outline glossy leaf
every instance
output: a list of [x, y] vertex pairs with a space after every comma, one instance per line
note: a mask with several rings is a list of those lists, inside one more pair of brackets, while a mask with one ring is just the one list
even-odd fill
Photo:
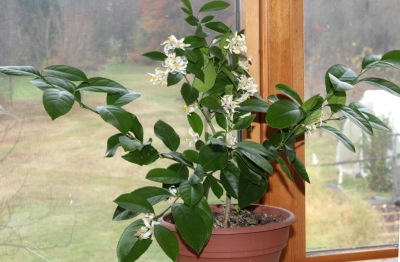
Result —
[[126, 209], [119, 206], [118, 205], [113, 215], [113, 221], [121, 221], [130, 219], [135, 217], [139, 215], [141, 213], [133, 212], [131, 211]]
[[126, 90], [128, 91], [122, 94], [118, 94], [114, 95], [115, 94], [109, 94], [107, 97], [107, 104], [109, 104], [121, 107], [128, 104], [137, 99], [141, 96], [141, 93], [130, 90]]
[[273, 173], [273, 168], [271, 164], [263, 157], [258, 154], [250, 152], [244, 150], [240, 150], [240, 153], [245, 156], [255, 164], [262, 169], [267, 172], [271, 174]]
[[181, 183], [179, 187], [179, 191], [180, 195], [184, 202], [187, 206], [192, 207], [198, 203], [203, 196], [204, 190], [202, 183], [201, 185], [201, 181], [196, 175], [192, 175], [189, 179], [182, 182]]
[[186, 83], [182, 85], [181, 92], [182, 97], [184, 100], [186, 105], [190, 105], [194, 103], [197, 100], [199, 96], [199, 92], [198, 90], [187, 83]]
[[389, 127], [387, 127], [387, 126], [384, 122], [374, 115], [370, 113], [363, 112], [368, 118], [368, 122], [370, 123], [371, 127], [377, 129], [386, 131], [390, 131]]
[[144, 165], [149, 165], [155, 161], [159, 158], [158, 152], [153, 146], [149, 145], [146, 145], [148, 146], [144, 146], [141, 150], [138, 150], [134, 151], [122, 156], [122, 158], [129, 162], [137, 164], [141, 166]]
[[167, 79], [167, 86], [172, 86], [179, 83], [183, 78], [183, 74], [181, 73], [169, 73]]
[[286, 95], [298, 104], [298, 105], [302, 105], [303, 104], [302, 100], [295, 90], [288, 86], [283, 84], [277, 84], [275, 87], [276, 89], [280, 91]]
[[108, 106], [101, 106], [97, 107], [97, 111], [103, 120], [108, 123], [112, 125], [119, 130], [122, 134], [126, 135], [130, 130], [132, 125], [132, 122], [130, 114], [122, 108], [111, 105], [106, 105]]
[[215, 113], [215, 119], [218, 125], [222, 128], [226, 130], [227, 128], [228, 122], [227, 124], [227, 119], [225, 115], [220, 113]]
[[112, 157], [115, 155], [116, 151], [120, 145], [119, 138], [122, 134], [116, 134], [112, 136], [107, 140], [107, 147], [105, 155], [105, 157]]
[[201, 21], [201, 23], [206, 23], [214, 19], [214, 16], [208, 15], [210, 16], [205, 16]]
[[214, 221], [214, 217], [210, 207], [206, 199], [203, 197], [194, 207], [193, 209], [201, 216], [205, 224], [206, 228], [206, 244], [212, 232]]
[[368, 121], [358, 110], [354, 110], [349, 107], [341, 105], [328, 105], [331, 109], [337, 112], [339, 112], [346, 117], [355, 124], [368, 134], [373, 135], [372, 127]]
[[381, 59], [382, 57], [378, 55], [370, 54], [365, 56], [362, 62], [362, 70], [370, 69], [371, 68], [377, 64]]
[[142, 144], [141, 143], [139, 140], [129, 138], [125, 136], [119, 136], [119, 142], [122, 147], [125, 151], [134, 151], [138, 149]]
[[250, 127], [256, 115], [254, 113], [253, 115], [247, 116], [239, 119], [235, 124], [232, 129], [235, 130], [239, 130], [246, 129]]
[[151, 186], [147, 186], [145, 187], [139, 188], [133, 191], [132, 193], [136, 195], [139, 195], [143, 197], [152, 205], [154, 205], [162, 201], [167, 199], [173, 195], [166, 189], [158, 187]]
[[207, 3], [200, 8], [199, 12], [207, 12], [218, 11], [223, 10], [229, 7], [230, 5], [230, 4], [224, 1], [212, 1]]
[[289, 146], [286, 143], [284, 146], [284, 150], [288, 159], [288, 160], [291, 164], [294, 160], [295, 162], [296, 154], [296, 153], [293, 147]]
[[187, 72], [194, 74], [196, 78], [197, 78], [202, 82], [206, 81], [205, 80], [205, 75], [200, 65], [190, 62], [187, 65], [187, 69], [186, 67]]
[[294, 180], [286, 163], [278, 154], [276, 159], [281, 169], [292, 182], [294, 182]]
[[170, 155], [174, 160], [189, 167], [193, 167], [193, 164], [192, 163], [187, 161], [182, 155], [182, 153], [178, 152], [168, 152], [170, 153], [166, 153], [166, 155]]
[[121, 195], [114, 200], [115, 203], [124, 208], [133, 212], [142, 213], [154, 213], [154, 211], [152, 205], [142, 196], [138, 194], [132, 193], [127, 193], [129, 194], [125, 194]]
[[350, 151], [355, 152], [355, 148], [353, 144], [344, 134], [332, 127], [323, 125], [323, 126], [320, 127], [321, 129], [326, 131], [338, 139], [344, 146], [350, 150]]
[[387, 80], [379, 78], [375, 78], [371, 77], [372, 78], [365, 78], [360, 80], [359, 82], [361, 82], [369, 84], [382, 89], [396, 96], [400, 97], [400, 87], [393, 83]]
[[260, 112], [265, 113], [267, 112], [270, 105], [264, 101], [263, 100], [249, 99], [239, 104], [240, 107], [236, 108], [236, 111], [241, 112]]
[[171, 170], [177, 173], [178, 173], [179, 177], [184, 178], [185, 178], [185, 180], [189, 178], [189, 171], [188, 167], [184, 164], [180, 163], [176, 163], [171, 165], [166, 168], [170, 170]]
[[200, 137], [202, 135], [203, 129], [203, 121], [199, 115], [195, 112], [194, 112], [187, 116], [187, 118], [189, 123], [194, 132], [198, 133]]
[[137, 139], [143, 143], [143, 136], [144, 136], [143, 132], [143, 128], [137, 117], [133, 114], [130, 114], [132, 123], [131, 130], [134, 134], [136, 139]]
[[155, 61], [164, 61], [167, 57], [167, 55], [161, 52], [155, 51], [151, 51], [153, 52], [149, 52], [141, 55]]
[[328, 73], [331, 84], [334, 91], [346, 91], [350, 90], [354, 88], [354, 86], [350, 84], [340, 80], [333, 75], [329, 73]]
[[58, 77], [66, 79], [70, 81], [87, 81], [87, 77], [83, 71], [74, 67], [63, 65], [55, 65], [47, 67], [43, 70], [43, 71], [48, 74]]
[[172, 214], [176, 225], [180, 234], [187, 244], [193, 248], [199, 254], [207, 240], [207, 229], [203, 219], [196, 211], [190, 208], [184, 204], [175, 203], [171, 207]]
[[388, 65], [389, 65], [398, 69], [400, 69], [400, 50], [392, 50], [383, 55], [380, 61], [380, 65], [382, 63]]
[[193, 26], [197, 26], [199, 23], [198, 19], [194, 16], [193, 15], [189, 15], [185, 20], [189, 25]]
[[184, 159], [185, 159], [190, 162], [196, 163], [198, 162], [198, 158], [199, 154], [197, 151], [193, 150], [185, 150], [182, 155]]
[[309, 183], [310, 183], [309, 177], [305, 167], [301, 160], [297, 157], [296, 158], [292, 163], [293, 166], [300, 177], [305, 181]]
[[220, 102], [220, 101], [213, 97], [207, 96], [209, 97], [205, 97], [200, 100], [200, 104], [201, 104], [206, 107], [214, 111], [219, 113], [224, 114], [226, 113]]
[[236, 165], [231, 162], [228, 162], [228, 164], [226, 168], [221, 171], [220, 177], [221, 183], [223, 186], [226, 192], [231, 196], [237, 199], [238, 199], [239, 181], [240, 171], [236, 166]]
[[323, 98], [318, 94], [310, 98], [301, 105], [301, 107], [305, 112], [313, 110], [316, 108], [322, 106], [323, 102]]
[[191, 35], [193, 36], [188, 36], [184, 39], [184, 43], [186, 44], [190, 44], [190, 48], [196, 48], [205, 46], [207, 44], [205, 38], [203, 37], [197, 36]]
[[0, 72], [6, 74], [6, 75], [23, 76], [32, 76], [36, 77], [41, 76], [40, 72], [35, 68], [31, 66], [4, 66], [0, 67]]
[[210, 23], [206, 23], [205, 26], [206, 27], [212, 30], [223, 34], [230, 31], [230, 28], [228, 26], [221, 22], [208, 22]]
[[211, 46], [209, 49], [210, 54], [211, 54], [220, 59], [220, 60], [223, 59], [224, 55], [222, 51], [219, 47], [215, 46]]
[[178, 173], [169, 169], [161, 168], [156, 168], [149, 171], [146, 176], [146, 179], [156, 182], [162, 183], [165, 184], [177, 184], [187, 180], [187, 177], [186, 177], [180, 173]]
[[117, 246], [117, 255], [120, 262], [131, 262], [137, 260], [148, 249], [152, 242], [150, 238], [148, 239], [140, 240], [135, 236], [136, 232], [142, 228], [144, 224], [142, 220], [137, 220], [127, 227], [121, 236]]
[[43, 94], [42, 98], [43, 100], [43, 104], [46, 111], [51, 118], [53, 120], [69, 112], [71, 109], [73, 105], [75, 100], [73, 95], [70, 92], [56, 89], [46, 89]]
[[245, 150], [246, 151], [264, 156], [268, 156], [268, 152], [265, 147], [256, 142], [252, 141], [241, 141], [236, 144], [237, 147]]
[[193, 11], [192, 6], [190, 2], [190, 0], [181, 0], [182, 2], [187, 8], [190, 12], [191, 14]]
[[205, 92], [211, 89], [214, 85], [216, 78], [216, 73], [214, 67], [212, 63], [210, 63], [203, 69], [204, 75], [204, 81], [202, 81], [198, 78], [196, 77], [193, 82], [193, 86], [199, 91], [201, 92]]
[[236, 162], [240, 171], [241, 171], [241, 175], [245, 175], [251, 182], [257, 185], [260, 185], [261, 181], [263, 178], [263, 176], [246, 165], [246, 164], [240, 154], [236, 154], [235, 157]]
[[178, 148], [180, 144], [180, 137], [170, 125], [161, 120], [158, 120], [154, 126], [154, 132], [157, 137], [163, 142], [166, 147], [172, 151], [176, 151]]
[[32, 84], [38, 88], [44, 91], [45, 90], [50, 88], [54, 88], [55, 87], [47, 83], [42, 79], [44, 78], [38, 77], [30, 81], [31, 83]]
[[273, 103], [274, 103], [280, 100], [277, 95], [273, 94], [272, 94], [268, 96], [267, 99], [269, 101]]
[[164, 252], [172, 261], [176, 261], [178, 257], [179, 253], [179, 243], [177, 238], [173, 232], [166, 228], [160, 225], [155, 225], [154, 230], [154, 235], [157, 242]]
[[222, 187], [215, 178], [211, 175], [210, 175], [206, 178], [208, 179], [212, 190], [216, 197], [219, 199], [221, 198], [224, 192]]
[[81, 85], [79, 85], [77, 89], [80, 91], [100, 92], [107, 93], [127, 92], [127, 89], [118, 83], [112, 80], [106, 78], [98, 77], [94, 77], [96, 78], [92, 78], [88, 79], [89, 85], [85, 84]]
[[55, 77], [44, 77], [48, 84], [52, 85], [52, 86], [61, 89], [59, 90], [64, 90], [69, 92], [74, 95], [76, 86], [71, 82], [67, 80]]
[[281, 100], [272, 104], [269, 108], [266, 117], [266, 121], [271, 127], [280, 128], [285, 128], [298, 123], [306, 116], [304, 111], [297, 105], [287, 100]]
[[261, 198], [264, 194], [266, 190], [268, 182], [269, 181], [265, 178], [261, 180], [259, 185], [252, 183], [244, 174], [240, 174], [239, 179], [238, 201], [239, 207], [243, 208], [253, 203]]
[[203, 168], [204, 172], [219, 170], [221, 170], [225, 168], [228, 162], [228, 153], [224, 147], [218, 145], [214, 145], [210, 144], [205, 146], [200, 150], [199, 155], [198, 161], [199, 163]]
[[322, 108], [320, 108], [318, 109], [313, 112], [308, 116], [307, 117], [304, 121], [304, 125], [308, 125], [316, 123], [315, 122], [320, 120], [322, 113]]

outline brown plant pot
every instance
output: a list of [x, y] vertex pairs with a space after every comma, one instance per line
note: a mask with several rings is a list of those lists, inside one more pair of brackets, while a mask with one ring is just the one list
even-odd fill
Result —
[[[235, 228], [222, 228], [213, 229], [212, 234], [209, 241], [199, 255], [191, 247], [187, 245], [178, 232], [177, 227], [173, 224], [167, 222], [172, 215], [171, 213], [167, 213], [159, 220], [160, 224], [174, 232], [178, 239], [180, 251], [178, 261], [183, 262], [201, 261], [214, 262], [228, 261], [245, 262], [278, 262], [282, 251], [286, 247], [289, 235], [290, 225], [294, 223], [296, 219], [293, 213], [287, 210], [273, 206], [259, 205], [251, 205], [245, 208], [260, 213], [264, 213], [268, 215], [282, 215], [285, 219], [284, 221], [272, 224], [251, 227]], [[210, 205], [212, 211], [216, 212], [222, 209], [221, 205]]]

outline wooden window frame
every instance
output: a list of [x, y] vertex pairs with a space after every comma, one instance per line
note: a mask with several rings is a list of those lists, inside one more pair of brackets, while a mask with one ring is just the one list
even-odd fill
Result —
[[[264, 99], [270, 94], [277, 94], [275, 84], [284, 83], [292, 87], [304, 98], [304, 0], [242, 0], [242, 27], [246, 29], [246, 35], [249, 54], [253, 56], [253, 65], [251, 69], [251, 74], [260, 85], [260, 94]], [[295, 184], [291, 182], [279, 171], [270, 178], [269, 188], [260, 203], [282, 207], [292, 211], [296, 215], [297, 221], [292, 227], [288, 244], [282, 255], [281, 261], [287, 262], [350, 261], [397, 257], [399, 252], [397, 248], [390, 247], [358, 249], [353, 251], [321, 252], [306, 253], [305, 183], [296, 175]], [[243, 134], [243, 139], [251, 139], [259, 142], [265, 140], [271, 131], [265, 123], [265, 115], [259, 114], [255, 120], [252, 131]], [[296, 143], [296, 154], [304, 163], [305, 157], [304, 136]]]

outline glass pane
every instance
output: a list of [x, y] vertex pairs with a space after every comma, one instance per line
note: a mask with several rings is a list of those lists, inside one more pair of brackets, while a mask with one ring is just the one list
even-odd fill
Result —
[[[144, 178], [150, 168], [136, 166], [119, 158], [124, 154], [120, 149], [114, 158], [104, 158], [107, 139], [116, 133], [115, 129], [89, 111], [74, 107], [69, 114], [52, 122], [41, 105], [42, 92], [28, 83], [33, 78], [13, 78], [1, 74], [0, 82], [0, 261], [117, 261], [115, 250], [120, 236], [125, 228], [131, 221], [113, 222], [112, 218], [116, 205], [113, 200], [120, 195], [152, 183]], [[145, 129], [145, 141], [152, 137], [156, 146], [162, 143], [151, 132], [155, 122], [159, 119], [174, 125], [174, 129], [181, 137], [181, 145], [187, 146], [185, 139], [188, 129], [186, 115], [182, 110], [184, 103], [180, 97], [180, 85], [169, 87], [152, 86], [148, 72], [152, 73], [160, 64], [140, 55], [150, 51], [163, 51], [161, 44], [172, 33], [179, 39], [194, 33], [194, 28], [184, 23], [185, 14], [181, 11], [181, 2], [174, 0], [95, 0], [75, 1], [71, 0], [15, 1], [0, 0], [0, 65], [31, 65], [41, 69], [49, 65], [62, 64], [78, 67], [88, 73], [89, 77], [101, 76], [112, 79], [133, 90], [142, 93], [142, 98], [125, 108], [137, 115]], [[236, 1], [230, 0], [231, 7], [219, 14], [218, 20], [230, 25], [235, 25]], [[170, 261], [154, 243], [150, 251], [139, 261]], [[106, 104], [103, 95], [85, 94], [82, 99], [93, 108]], [[198, 10], [204, 1], [192, 0], [193, 9]]]
[[[346, 102], [359, 101], [373, 110], [375, 114], [390, 126], [392, 131], [387, 133], [374, 129], [374, 137], [363, 134], [351, 124], [343, 120], [333, 127], [340, 130], [355, 143], [357, 153], [353, 153], [327, 133], [319, 130], [306, 137], [306, 162], [312, 183], [307, 186], [306, 194], [307, 204], [307, 251], [342, 249], [351, 249], [364, 246], [397, 245], [399, 237], [400, 191], [399, 155], [400, 111], [400, 98], [389, 95], [383, 91], [368, 85], [358, 85], [348, 94]], [[325, 94], [325, 72], [331, 65], [342, 64], [360, 73], [362, 58], [369, 53], [381, 55], [393, 49], [399, 49], [400, 38], [397, 29], [400, 19], [397, 13], [400, 7], [399, 1], [395, 0], [374, 1], [368, 0], [357, 1], [341, 0], [332, 1], [326, 0], [305, 0], [305, 49], [306, 98], [319, 93]], [[379, 76], [385, 78], [400, 85], [400, 75], [398, 70], [382, 68], [362, 77]]]

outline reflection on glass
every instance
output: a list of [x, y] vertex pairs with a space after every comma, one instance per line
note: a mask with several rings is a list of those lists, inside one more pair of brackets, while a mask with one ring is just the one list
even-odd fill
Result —
[[[115, 134], [115, 129], [91, 115], [89, 111], [74, 108], [70, 116], [80, 114], [80, 120], [66, 116], [56, 120], [58, 124], [53, 124], [41, 105], [41, 92], [29, 84], [30, 79], [12, 78], [0, 75], [0, 261], [117, 261], [115, 250], [119, 237], [130, 221], [118, 222], [111, 221], [116, 206], [112, 201], [121, 194], [131, 192], [139, 186], [152, 185], [144, 179], [148, 169], [140, 169], [119, 158], [123, 153], [121, 149], [113, 159], [103, 158], [106, 148], [105, 139]], [[150, 61], [140, 55], [151, 50], [162, 50], [161, 43], [172, 33], [179, 38], [194, 31], [191, 26], [183, 24], [184, 14], [176, 0], [149, 1], [145, 0], [88, 0], [84, 1], [58, 0], [31, 1], [23, 0], [8, 1], [0, 0], [0, 65], [31, 65], [41, 68], [55, 64], [65, 64], [90, 71], [89, 77], [99, 76], [110, 78], [131, 89], [142, 93], [142, 98], [126, 109], [139, 116], [145, 129], [152, 130], [155, 122], [159, 119], [169, 123], [175, 122], [174, 128], [181, 136], [183, 145], [188, 129], [178, 87], [152, 86], [147, 72], [153, 72], [159, 63]], [[229, 25], [235, 25], [235, 1], [231, 0], [230, 8], [218, 19]], [[169, 261], [165, 255], [152, 245], [154, 252], [148, 252], [140, 261]], [[105, 104], [105, 97], [92, 96], [82, 98], [92, 107]], [[205, 2], [192, 0], [193, 8], [197, 9]], [[155, 143], [162, 144], [152, 135]]]
[[[345, 121], [334, 128], [340, 129], [355, 143], [357, 154], [350, 152], [329, 135], [322, 132], [316, 132], [306, 138], [306, 164], [313, 183], [306, 188], [307, 246], [308, 251], [354, 248], [363, 246], [394, 245], [398, 244], [400, 204], [400, 162], [398, 157], [400, 152], [400, 98], [383, 94], [385, 92], [369, 86], [357, 86], [347, 98], [348, 102], [359, 101], [371, 109], [393, 129], [390, 133], [384, 133], [374, 130], [375, 135], [370, 137], [361, 133]], [[360, 1], [339, 0], [335, 1], [315, 0], [305, 0], [305, 68], [306, 98], [325, 89], [325, 71], [334, 64], [343, 64], [358, 72], [361, 68], [361, 59], [367, 54], [382, 54], [390, 50], [400, 49], [400, 37], [395, 29], [400, 22], [397, 12], [400, 6], [397, 0], [375, 1], [366, 0]], [[386, 75], [392, 82], [400, 84], [399, 71], [384, 69]]]

